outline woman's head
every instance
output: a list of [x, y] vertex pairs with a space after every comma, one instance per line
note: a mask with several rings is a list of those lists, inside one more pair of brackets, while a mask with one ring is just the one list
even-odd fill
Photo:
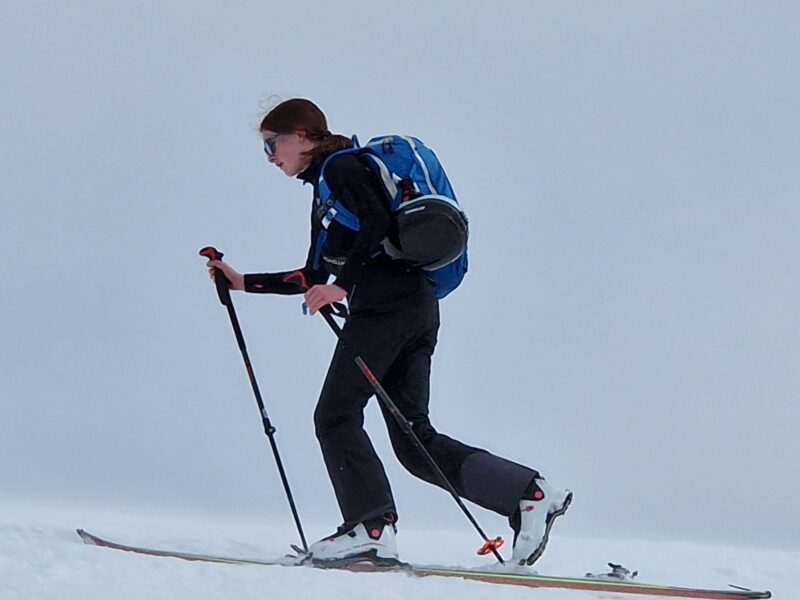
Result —
[[269, 161], [279, 167], [287, 176], [295, 176], [307, 168], [315, 159], [330, 152], [352, 146], [352, 142], [346, 137], [332, 134], [328, 129], [327, 120], [322, 111], [311, 101], [300, 98], [294, 98], [278, 104], [265, 115], [259, 128], [264, 141]]

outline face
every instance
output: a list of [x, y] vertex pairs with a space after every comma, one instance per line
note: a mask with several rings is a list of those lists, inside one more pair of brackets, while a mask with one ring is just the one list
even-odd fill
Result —
[[271, 131], [262, 131], [262, 139], [273, 148], [274, 152], [268, 157], [268, 161], [281, 169], [287, 176], [294, 177], [306, 169], [310, 163], [311, 158], [303, 153], [313, 149], [314, 145], [305, 135], [302, 131], [291, 133], [278, 133]]

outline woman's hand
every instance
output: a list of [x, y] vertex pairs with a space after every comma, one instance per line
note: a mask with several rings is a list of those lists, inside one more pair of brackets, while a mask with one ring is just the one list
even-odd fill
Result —
[[231, 284], [229, 289], [244, 291], [244, 276], [236, 271], [233, 267], [221, 260], [210, 260], [207, 264], [209, 275], [213, 281], [215, 278], [215, 273], [217, 269], [222, 272]]
[[311, 315], [313, 315], [323, 307], [335, 302], [339, 302], [345, 298], [347, 293], [344, 289], [334, 284], [326, 284], [324, 285], [314, 285], [305, 293], [304, 298], [305, 302], [309, 309]]

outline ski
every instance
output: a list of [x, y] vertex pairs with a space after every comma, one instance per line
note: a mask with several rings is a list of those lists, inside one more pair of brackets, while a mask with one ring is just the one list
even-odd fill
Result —
[[309, 562], [301, 562], [300, 557], [290, 556], [275, 560], [231, 557], [140, 547], [115, 542], [94, 535], [82, 529], [78, 529], [77, 533], [86, 544], [157, 557], [167, 557], [190, 561], [242, 565], [271, 566], [301, 566], [324, 569], [338, 569], [356, 572], [401, 572], [416, 577], [449, 577], [505, 585], [513, 585], [536, 588], [555, 588], [681, 598], [691, 598], [715, 600], [742, 600], [771, 598], [771, 592], [751, 590], [734, 586], [727, 590], [692, 588], [593, 578], [558, 577], [487, 570], [475, 570], [463, 568], [416, 565], [401, 562], [391, 563], [377, 563], [363, 560], [339, 561], [335, 564], [324, 564]]

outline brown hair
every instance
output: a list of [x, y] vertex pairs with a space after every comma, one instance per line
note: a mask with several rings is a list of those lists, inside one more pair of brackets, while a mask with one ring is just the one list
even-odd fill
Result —
[[353, 142], [344, 136], [329, 132], [326, 118], [322, 111], [311, 101], [301, 98], [294, 98], [282, 102], [270, 110], [262, 120], [259, 128], [260, 132], [269, 131], [277, 133], [291, 133], [301, 130], [309, 140], [315, 143], [314, 149], [308, 152], [313, 160], [328, 153], [353, 146]]

